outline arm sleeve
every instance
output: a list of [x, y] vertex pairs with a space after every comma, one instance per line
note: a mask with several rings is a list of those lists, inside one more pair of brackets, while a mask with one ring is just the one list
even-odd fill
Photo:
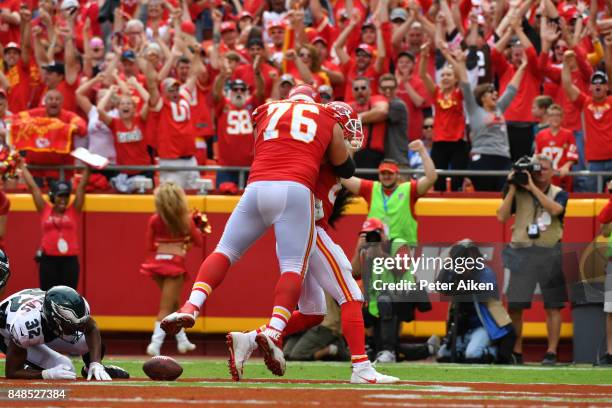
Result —
[[[468, 82], [460, 82], [460, 88], [462, 92], [465, 105], [467, 111], [469, 116], [473, 116], [477, 109], [478, 105], [475, 99], [474, 95]], [[470, 120], [471, 122], [471, 117]]]
[[498, 108], [502, 111], [502, 114], [506, 110], [516, 96], [517, 92], [517, 89], [512, 85], [510, 85], [506, 87], [506, 88], [503, 95], [502, 95], [497, 104]]
[[579, 45], [574, 48], [576, 55], [576, 59], [580, 73], [583, 79], [587, 83], [589, 83], [590, 79], [593, 72], [593, 68], [587, 60], [587, 54], [582, 46]]
[[538, 60], [538, 67], [545, 76], [552, 81], [558, 84], [561, 83], [561, 69], [552, 66], [548, 53], [540, 53]]
[[363, 197], [366, 201], [368, 203], [368, 207], [371, 203], [372, 194], [373, 188], [373, 181], [362, 179], [360, 184], [359, 195]]
[[569, 200], [569, 195], [566, 191], [562, 190], [555, 196], [554, 201], [561, 205], [563, 207], [563, 211], [560, 217], [562, 220], [567, 206], [568, 198]]

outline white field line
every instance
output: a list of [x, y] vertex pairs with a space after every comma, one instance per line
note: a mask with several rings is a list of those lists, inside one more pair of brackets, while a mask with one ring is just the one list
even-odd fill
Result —
[[[475, 390], [469, 387], [451, 387], [440, 385], [425, 386], [416, 384], [378, 385], [349, 385], [342, 387], [336, 387], [337, 383], [316, 384], [320, 385], [329, 385], [324, 388], [314, 388], [308, 383], [288, 383], [284, 386], [279, 383], [270, 382], [262, 383], [237, 383], [205, 382], [182, 383], [189, 387], [206, 387], [224, 389], [238, 389], [302, 390], [325, 391], [352, 390], [366, 391], [370, 390], [374, 392], [383, 391], [405, 391], [407, 387], [415, 387], [409, 391], [418, 393], [447, 394], [457, 396], [464, 394], [477, 395], [507, 396], [506, 398], [513, 396], [524, 396], [530, 399], [537, 398], [580, 398], [595, 399], [599, 398], [612, 400], [612, 393], [595, 393], [591, 392], [584, 394], [573, 392], [546, 391], [540, 392], [526, 391], [482, 390]], [[166, 382], [154, 383], [148, 382], [75, 382], [70, 386], [98, 386], [143, 387], [152, 386], [173, 389], [178, 388]], [[416, 395], [414, 394], [371, 394], [364, 397], [369, 398], [388, 398], [385, 396], [406, 395]], [[31, 381], [28, 385], [59, 385], [62, 383], [39, 381]]]

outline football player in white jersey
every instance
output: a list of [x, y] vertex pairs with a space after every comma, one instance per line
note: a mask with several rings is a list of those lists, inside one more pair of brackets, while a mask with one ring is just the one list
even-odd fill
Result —
[[70, 359], [63, 354], [81, 355], [85, 364], [81, 374], [89, 380], [109, 381], [113, 378], [129, 378], [129, 374], [119, 367], [102, 365], [103, 348], [100, 333], [94, 320], [90, 315], [89, 304], [74, 289], [64, 286], [56, 286], [45, 292], [39, 289], [26, 289], [9, 296], [0, 303], [0, 350], [6, 354], [5, 373], [6, 378], [17, 379], [32, 379], [59, 380], [76, 379], [76, 371]]

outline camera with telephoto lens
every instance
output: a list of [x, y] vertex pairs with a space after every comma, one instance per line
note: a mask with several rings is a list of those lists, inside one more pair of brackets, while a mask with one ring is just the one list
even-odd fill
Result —
[[513, 184], [519, 186], [528, 185], [528, 173], [534, 174], [541, 171], [541, 164], [536, 162], [534, 163], [529, 156], [524, 156], [512, 165], [512, 169], [514, 173], [509, 181]]
[[376, 231], [370, 231], [366, 233], [366, 235], [365, 239], [367, 243], [378, 243], [382, 241], [382, 239], [381, 235], [379, 231], [375, 230]]

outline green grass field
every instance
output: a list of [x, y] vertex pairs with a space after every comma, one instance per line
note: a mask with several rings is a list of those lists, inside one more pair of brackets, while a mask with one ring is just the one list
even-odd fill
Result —
[[[612, 385], [612, 368], [600, 368], [584, 365], [573, 365], [553, 367], [542, 367], [538, 365], [509, 366], [487, 365], [471, 365], [420, 363], [399, 363], [388, 365], [378, 365], [380, 372], [396, 376], [406, 381], [463, 382], [488, 382], [526, 384], [573, 384]], [[297, 380], [332, 380], [347, 381], [350, 377], [350, 363], [324, 362], [288, 362], [286, 375], [282, 379]], [[178, 360], [185, 370], [180, 378], [229, 379], [226, 359], [187, 359], [179, 358]], [[142, 365], [145, 359], [107, 358], [104, 362], [117, 365], [129, 371], [132, 378], [146, 378], [142, 370]], [[279, 379], [268, 372], [261, 359], [252, 359], [245, 368], [245, 379]], [[74, 360], [75, 367], [80, 370], [83, 363], [79, 360]], [[4, 371], [4, 361], [0, 365], [0, 370]]]

